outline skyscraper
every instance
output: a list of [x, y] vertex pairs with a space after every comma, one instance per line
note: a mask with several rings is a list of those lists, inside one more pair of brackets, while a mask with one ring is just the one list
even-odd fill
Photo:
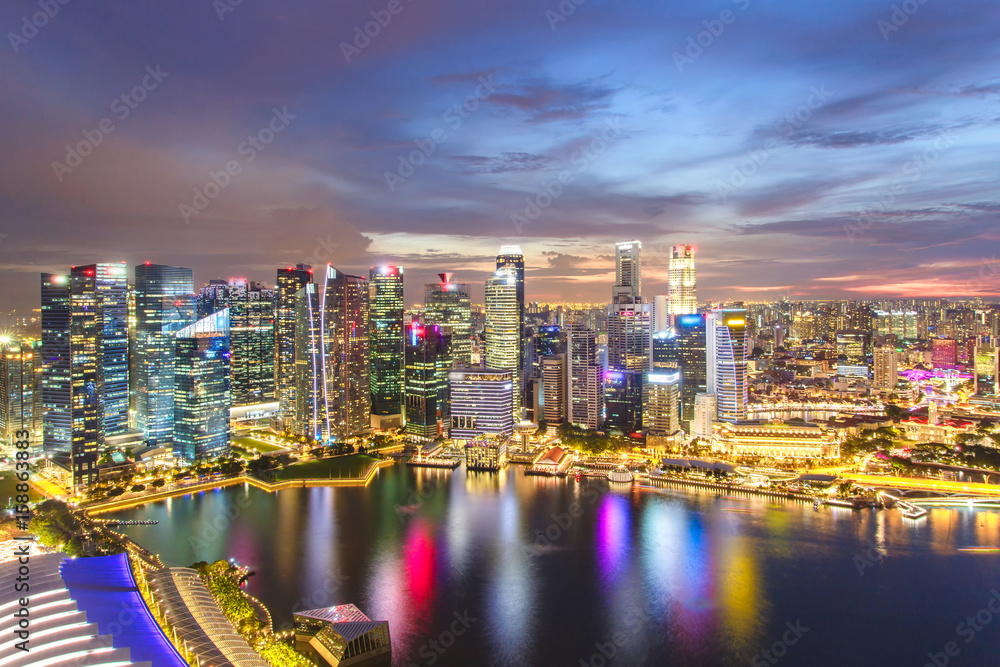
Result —
[[668, 436], [681, 429], [680, 406], [681, 373], [677, 371], [658, 370], [644, 373], [643, 402], [643, 427], [647, 434], [657, 436]]
[[670, 261], [668, 271], [668, 285], [671, 316], [675, 316], [697, 313], [696, 276], [694, 253], [693, 247], [689, 245], [676, 245], [671, 250]]
[[407, 328], [405, 355], [405, 432], [424, 438], [432, 439], [446, 434], [450, 421], [448, 394], [448, 378], [452, 363], [450, 354], [451, 334], [447, 329], [438, 325], [423, 325], [414, 320]]
[[[41, 389], [41, 360], [39, 341], [31, 339], [0, 340], [0, 434], [3, 438], [3, 445], [11, 446], [18, 440], [28, 440], [31, 450], [41, 450], [42, 412]], [[27, 437], [18, 437], [17, 433], [27, 431]]]
[[484, 370], [459, 370], [452, 371], [449, 376], [450, 412], [451, 416], [450, 437], [457, 440], [469, 440], [482, 435], [510, 436], [513, 432], [514, 421], [513, 417], [514, 377], [512, 371]]
[[43, 447], [47, 454], [70, 452], [72, 439], [71, 416], [71, 382], [69, 280], [67, 275], [43, 273], [41, 277], [41, 354], [42, 376], [41, 392], [43, 415]]
[[898, 382], [897, 366], [898, 362], [898, 354], [895, 348], [890, 346], [878, 347], [874, 352], [874, 389], [881, 391], [890, 391], [894, 390]]
[[300, 264], [277, 270], [277, 290], [275, 302], [275, 388], [279, 402], [279, 412], [285, 428], [289, 428], [296, 408], [295, 392], [296, 388], [296, 353], [295, 349], [296, 331], [296, 294], [307, 284], [312, 283], [312, 269], [309, 265]]
[[523, 371], [526, 361], [526, 347], [523, 343], [525, 336], [525, 326], [524, 322], [525, 308], [525, 263], [521, 248], [517, 245], [503, 245], [500, 249], [496, 259], [496, 267], [498, 271], [507, 268], [513, 269], [516, 288], [516, 297], [517, 307], [516, 311], [518, 335], [520, 343], [518, 353], [519, 367], [522, 371], [515, 376], [515, 411], [519, 415], [525, 387], [525, 376]]
[[595, 332], [578, 323], [569, 323], [567, 331], [567, 350], [569, 358], [568, 416], [571, 423], [595, 429], [600, 428], [603, 419], [604, 401], [603, 373], [597, 359], [597, 344]]
[[175, 457], [190, 462], [200, 459], [228, 456], [230, 449], [230, 418], [229, 315], [228, 309], [222, 309], [175, 332], [174, 346], [174, 421], [173, 448]]
[[642, 396], [643, 372], [634, 370], [617, 371], [609, 370], [604, 375], [604, 389], [606, 413], [606, 429], [615, 430], [625, 434], [630, 434], [638, 431], [642, 428], [643, 406]]
[[636, 302], [632, 303], [613, 303], [608, 309], [608, 368], [615, 370], [634, 370], [641, 371], [649, 368], [652, 325], [650, 304]]
[[676, 315], [673, 327], [654, 336], [652, 348], [652, 370], [677, 369], [681, 374], [681, 417], [683, 428], [690, 429], [690, 424], [694, 417], [695, 395], [708, 391], [706, 385], [707, 380], [706, 359], [707, 354], [706, 331], [706, 316], [701, 314]]
[[717, 402], [717, 420], [733, 422], [747, 419], [748, 388], [747, 365], [748, 342], [746, 320], [748, 311], [741, 309], [717, 309], [710, 312], [707, 318], [706, 340], [708, 348], [706, 370], [709, 377], [706, 383], [709, 391], [715, 393]]
[[95, 308], [94, 320], [97, 339], [97, 364], [99, 376], [100, 405], [103, 434], [112, 435], [127, 429], [129, 401], [127, 305], [127, 270], [124, 263], [102, 264], [73, 268], [72, 274], [76, 279], [71, 285], [79, 287], [81, 296], [93, 293]]
[[229, 308], [231, 392], [233, 406], [249, 405], [275, 400], [276, 357], [275, 338], [275, 290], [260, 283], [242, 278], [233, 278], [228, 281], [214, 280], [200, 290], [198, 296], [198, 317], [202, 318], [226, 308]]
[[384, 424], [401, 425], [404, 364], [404, 348], [403, 315], [405, 307], [403, 293], [403, 268], [394, 266], [371, 267], [369, 274], [370, 297], [371, 395], [373, 421], [383, 417], [395, 417]]
[[297, 434], [320, 440], [330, 437], [329, 418], [326, 400], [325, 349], [323, 339], [322, 310], [316, 284], [309, 282], [296, 293], [295, 306], [296, 321], [294, 326], [295, 338], [293, 347], [295, 354], [295, 382], [293, 419], [285, 426]]
[[618, 296], [627, 294], [631, 296], [634, 302], [638, 302], [641, 297], [641, 244], [637, 239], [624, 242], [616, 243], [616, 283], [614, 295]]
[[324, 282], [321, 304], [323, 315], [322, 335], [326, 360], [327, 398], [332, 438], [345, 438], [362, 433], [370, 427], [371, 409], [369, 316], [370, 304], [369, 284], [365, 278], [345, 274], [328, 265]]
[[486, 300], [486, 355], [485, 364], [488, 369], [510, 371], [515, 385], [513, 409], [515, 415], [520, 415], [522, 378], [522, 350], [523, 344], [520, 313], [521, 308], [518, 302], [518, 275], [514, 266], [503, 266], [487, 279], [485, 292]]
[[195, 321], [192, 269], [147, 263], [135, 266], [135, 338], [134, 351], [136, 426], [151, 443], [167, 444], [173, 441], [174, 407], [174, 353], [176, 332]]
[[541, 361], [542, 403], [542, 417], [546, 423], [552, 425], [564, 423], [567, 419], [568, 405], [568, 391], [567, 382], [568, 378], [566, 353], [542, 357]]
[[85, 267], [73, 268], [70, 285], [70, 342], [69, 346], [71, 358], [71, 448], [72, 482], [75, 489], [88, 486], [95, 481], [99, 447], [105, 437], [102, 420], [100, 363], [101, 340], [100, 307], [96, 284], [96, 265]]
[[424, 302], [424, 320], [426, 325], [437, 325], [449, 329], [451, 334], [451, 353], [453, 365], [457, 367], [468, 367], [471, 363], [471, 334], [472, 330], [471, 293], [469, 283], [452, 283], [453, 273], [440, 273], [441, 283], [425, 284]]

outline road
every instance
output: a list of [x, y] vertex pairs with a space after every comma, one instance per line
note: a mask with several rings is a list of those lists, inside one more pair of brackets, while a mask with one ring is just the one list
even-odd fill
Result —
[[852, 473], [846, 473], [841, 475], [843, 479], [851, 480], [863, 486], [875, 486], [932, 491], [949, 493], [974, 494], [990, 497], [1000, 497], [1000, 485], [963, 482], [955, 482], [939, 480], [890, 476], [869, 475]]

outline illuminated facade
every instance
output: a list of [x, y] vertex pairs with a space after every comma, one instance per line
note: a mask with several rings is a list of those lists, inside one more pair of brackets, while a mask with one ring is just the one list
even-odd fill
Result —
[[298, 293], [296, 303], [296, 385], [308, 395], [296, 397], [294, 427], [298, 433], [319, 439], [342, 439], [368, 431], [371, 418], [371, 402], [369, 368], [370, 359], [368, 326], [370, 297], [368, 281], [362, 277], [347, 275], [328, 265], [323, 282], [315, 286], [308, 285]]
[[514, 414], [520, 414], [521, 400], [521, 379], [523, 374], [522, 353], [523, 345], [521, 311], [518, 301], [518, 274], [513, 266], [505, 266], [487, 279], [485, 291], [486, 301], [486, 347], [485, 364], [487, 368], [508, 371], [512, 374], [515, 388], [513, 408]]
[[614, 297], [629, 295], [634, 303], [641, 300], [641, 244], [637, 239], [623, 242], [616, 243], [616, 283]]
[[[516, 288], [516, 297], [517, 305], [516, 312], [519, 341], [523, 341], [525, 334], [524, 322], [525, 302], [525, 260], [519, 245], [503, 245], [499, 250], [496, 260], [496, 267], [497, 271], [512, 269]], [[523, 372], [515, 378], [521, 390], [517, 393], [515, 409], [519, 406], [520, 394], [523, 390]], [[522, 370], [525, 366], [525, 347], [522, 342], [519, 347], [519, 364]]]
[[609, 370], [604, 375], [604, 393], [606, 413], [606, 420], [605, 427], [610, 430], [615, 430], [625, 434], [630, 434], [640, 431], [642, 427], [643, 407], [642, 391], [643, 387], [643, 371], [619, 371]]
[[670, 260], [668, 270], [668, 281], [670, 312], [674, 318], [681, 315], [697, 314], [696, 271], [695, 267], [694, 248], [690, 245], [674, 245], [671, 250]]
[[256, 404], [271, 401], [275, 398], [275, 366], [276, 362], [275, 333], [275, 290], [254, 281], [249, 281], [244, 278], [234, 278], [228, 281], [213, 281], [198, 292], [198, 317], [202, 318], [226, 308], [230, 312], [231, 390], [233, 406], [240, 406]]
[[977, 346], [975, 357], [975, 392], [978, 396], [994, 398], [1000, 396], [1000, 347], [995, 347], [988, 345], [981, 344]]
[[174, 410], [174, 349], [176, 332], [195, 321], [192, 269], [164, 265], [142, 264], [135, 267], [135, 292], [134, 372], [136, 427], [151, 444], [169, 444], [173, 438]]
[[450, 437], [456, 440], [470, 440], [481, 435], [510, 436], [513, 432], [513, 397], [514, 391], [513, 374], [510, 370], [454, 370], [449, 375], [450, 412], [451, 419]]
[[419, 437], [431, 439], [444, 435], [450, 422], [448, 395], [448, 377], [452, 364], [450, 353], [452, 336], [445, 328], [438, 325], [422, 325], [418, 322], [411, 322], [407, 329], [405, 352], [405, 431]]
[[275, 301], [275, 388], [279, 403], [279, 411], [284, 427], [289, 428], [296, 408], [296, 351], [295, 347], [296, 335], [296, 294], [306, 285], [312, 283], [312, 268], [304, 263], [277, 270], [277, 287]]
[[[23, 339], [0, 342], [0, 436], [3, 436], [3, 444], [10, 446], [17, 440], [27, 439], [32, 450], [41, 449], [42, 422], [41, 365], [40, 342], [32, 339]], [[28, 437], [16, 438], [17, 431], [28, 431]]]
[[894, 347], [883, 346], [874, 351], [874, 389], [882, 391], [890, 391], [894, 390], [898, 382], [898, 359], [899, 355]]
[[174, 343], [174, 456], [188, 462], [197, 460], [228, 456], [230, 449], [230, 391], [229, 310], [223, 309], [176, 331]]
[[622, 371], [642, 371], [649, 368], [650, 356], [652, 315], [650, 305], [641, 303], [614, 303], [608, 309], [608, 369]]
[[403, 268], [394, 266], [371, 267], [369, 274], [370, 300], [370, 321], [371, 371], [370, 378], [372, 415], [381, 416], [398, 415], [402, 413], [401, 402], [403, 391], [404, 359], [403, 315], [404, 311], [403, 282]]
[[567, 350], [569, 358], [568, 415], [570, 423], [595, 429], [602, 425], [604, 408], [603, 371], [597, 360], [597, 350], [596, 333], [582, 324], [570, 323], [567, 329]]
[[454, 367], [466, 367], [471, 365], [472, 333], [471, 293], [469, 283], [452, 283], [453, 273], [438, 274], [442, 282], [425, 285], [424, 302], [424, 320], [427, 325], [436, 325], [450, 329], [452, 340], [452, 359]]
[[497, 471], [506, 467], [508, 460], [508, 437], [478, 436], [465, 445], [466, 467], [469, 470]]
[[685, 429], [690, 429], [690, 424], [694, 417], [695, 396], [706, 391], [707, 376], [706, 361], [707, 356], [706, 319], [705, 314], [685, 314], [674, 317], [674, 326], [653, 336], [651, 358], [651, 370], [676, 369], [681, 372], [681, 420]]
[[706, 359], [706, 389], [717, 396], [717, 420], [731, 422], [745, 420], [747, 416], [748, 390], [748, 358], [747, 313], [746, 309], [715, 309], [706, 317]]
[[779, 459], [836, 459], [840, 457], [840, 444], [835, 432], [810, 423], [791, 423], [777, 424], [761, 422], [740, 424], [722, 423], [714, 424], [715, 436], [712, 446], [713, 451], [737, 457], [761, 457]]
[[541, 416], [547, 424], [554, 425], [564, 423], [567, 418], [568, 401], [567, 372], [567, 359], [565, 353], [556, 355], [543, 357], [541, 361], [542, 403]]
[[43, 435], [43, 447], [46, 454], [65, 453], [70, 451], [72, 438], [71, 409], [70, 307], [69, 282], [68, 275], [42, 273], [41, 278], [41, 387]]
[[642, 424], [646, 434], [664, 436], [673, 434], [681, 429], [681, 375], [680, 371], [661, 371], [649, 371], [644, 375]]

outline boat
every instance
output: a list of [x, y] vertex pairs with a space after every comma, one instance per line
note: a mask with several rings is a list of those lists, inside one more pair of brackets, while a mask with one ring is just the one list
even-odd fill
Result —
[[901, 510], [902, 516], [912, 519], [917, 519], [922, 518], [928, 514], [928, 510], [913, 505], [909, 505]]
[[619, 466], [618, 468], [607, 473], [607, 478], [609, 482], [618, 483], [624, 483], [631, 484], [634, 480], [634, 474], [623, 466]]

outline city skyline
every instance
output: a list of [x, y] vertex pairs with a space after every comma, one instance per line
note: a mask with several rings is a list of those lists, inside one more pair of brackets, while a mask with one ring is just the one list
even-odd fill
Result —
[[[0, 9], [0, 21], [16, 38], [0, 56], [9, 102], [0, 113], [0, 133], [8, 154], [0, 191], [5, 203], [0, 272], [17, 309], [33, 308], [36, 274], [76, 263], [124, 260], [190, 266], [199, 282], [233, 274], [271, 281], [272, 265], [331, 263], [355, 275], [372, 265], [404, 265], [415, 285], [430, 283], [443, 268], [464, 275], [489, 271], [497, 246], [516, 242], [524, 249], [528, 300], [598, 300], [614, 269], [607, 250], [614, 241], [635, 237], [644, 241], [646, 293], [664, 293], [670, 247], [685, 242], [698, 248], [700, 299], [998, 294], [998, 205], [990, 161], [996, 145], [996, 43], [991, 30], [1000, 8], [971, 2], [923, 5], [911, 16], [893, 17], [892, 7], [855, 2], [804, 10], [789, 3], [762, 6], [743, 0], [711, 6], [581, 5], [564, 17], [558, 7], [516, 2], [475, 13], [461, 4], [404, 10], [372, 38], [357, 37], [372, 16], [365, 7], [174, 7], [163, 17], [136, 9], [111, 19], [87, 6], [67, 7], [28, 39], [19, 34], [24, 7]], [[573, 180], [553, 190], [564, 170]]]

